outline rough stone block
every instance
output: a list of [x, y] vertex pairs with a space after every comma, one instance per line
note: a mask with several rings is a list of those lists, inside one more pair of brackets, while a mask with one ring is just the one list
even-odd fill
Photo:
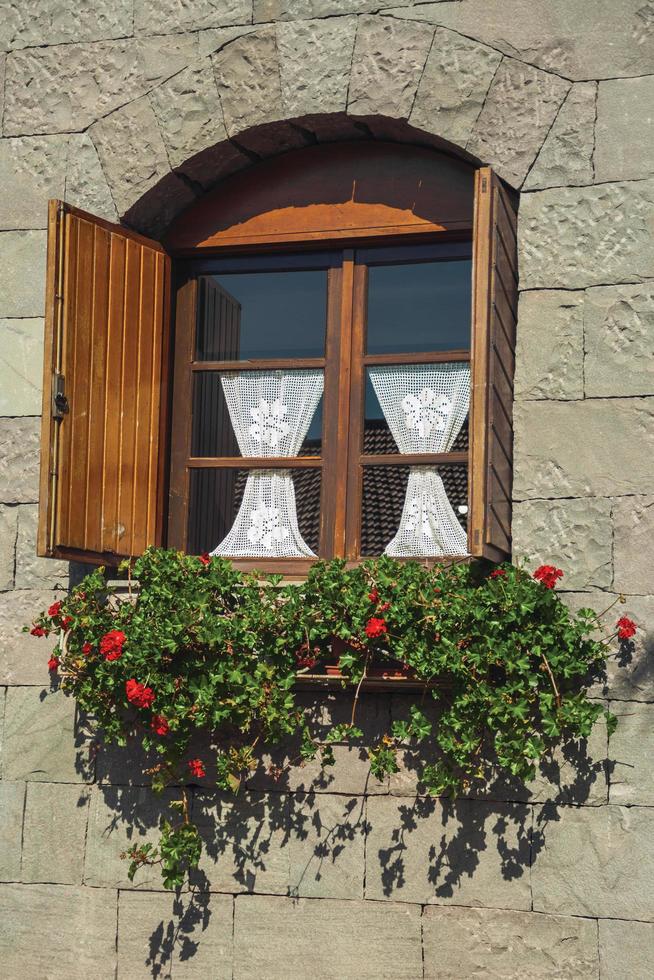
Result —
[[367, 806], [367, 818], [370, 826], [366, 848], [366, 898], [410, 902], [529, 909], [531, 905], [529, 878], [531, 807], [521, 804], [506, 804], [467, 800], [450, 801], [428, 798], [402, 801], [392, 797], [370, 797]]
[[514, 505], [513, 518], [513, 532], [514, 554], [526, 560], [530, 566], [537, 567], [541, 564], [554, 564], [564, 571], [564, 577], [559, 583], [560, 588], [579, 589], [594, 587], [610, 587], [612, 578], [612, 540], [611, 501], [603, 498], [543, 500], [523, 501]]
[[599, 948], [602, 980], [646, 980], [654, 975], [654, 923], [631, 922], [615, 920], [599, 920]]
[[465, 146], [470, 136], [487, 94], [491, 82], [501, 60], [501, 55], [491, 49], [445, 30], [438, 29], [435, 33], [433, 43], [419, 84], [410, 120], [411, 124], [461, 146]]
[[118, 216], [112, 196], [100, 163], [96, 149], [87, 133], [79, 135], [73, 134], [69, 137], [66, 188], [66, 198], [67, 202], [90, 212], [109, 221], [118, 221]]
[[586, 290], [584, 305], [584, 385], [586, 397], [649, 395], [654, 394], [654, 283], [647, 284], [600, 287]]
[[[316, 17], [329, 17], [341, 14], [368, 13], [379, 10], [380, 4], [374, 0], [254, 0], [254, 23], [277, 20], [283, 21]], [[399, 0], [406, 6], [410, 5], [414, 0]]]
[[424, 943], [425, 980], [460, 980], [464, 977], [482, 977], [486, 980], [504, 980], [508, 977], [528, 977], [532, 980], [581, 980], [599, 975], [596, 923], [586, 919], [497, 910], [432, 907], [425, 908], [422, 920]]
[[[92, 127], [91, 135], [110, 186], [119, 213], [124, 214], [147, 193], [167, 178], [167, 214], [159, 217], [162, 223], [166, 223], [180, 210], [193, 200], [193, 194], [179, 179], [172, 176], [166, 150], [154, 112], [147, 98], [142, 98], [113, 113]], [[139, 145], [139, 153], [135, 156], [133, 147]]]
[[534, 911], [587, 916], [614, 917], [648, 920], [654, 918], [654, 896], [649, 886], [654, 872], [654, 809], [643, 807], [625, 807], [609, 805], [595, 808], [586, 807], [574, 808], [544, 806], [536, 816], [534, 827], [535, 854], [531, 873]]
[[186, 69], [154, 90], [150, 96], [172, 168], [180, 167], [187, 159], [225, 139], [227, 135], [222, 119], [222, 114], [213, 70], [208, 57]]
[[110, 41], [88, 44], [67, 44], [33, 48], [12, 52], [7, 58], [4, 133], [11, 136], [69, 132], [81, 132], [96, 120], [144, 94], [161, 82], [186, 67], [197, 54], [197, 41], [194, 35], [177, 34], [164, 37]]
[[648, 594], [652, 592], [653, 583], [651, 557], [652, 553], [652, 534], [654, 527], [654, 496], [632, 496], [615, 500], [613, 507], [614, 533], [614, 589], [618, 592]]
[[124, 37], [132, 34], [132, 0], [99, 0], [91, 4], [65, 4], [58, 0], [34, 0], [28, 4], [15, 0], [8, 0], [3, 6], [0, 28], [0, 48], [10, 50], [14, 49], [83, 41], [92, 41]]
[[277, 29], [277, 43], [279, 54], [281, 89], [286, 116], [300, 116], [306, 114], [344, 111], [346, 107], [356, 27], [356, 17], [345, 17], [320, 21], [298, 21], [279, 25]]
[[4, 191], [0, 199], [0, 229], [39, 229], [47, 227], [47, 199], [52, 198], [62, 198], [64, 194], [68, 136], [24, 137], [0, 140], [0, 181]]
[[21, 881], [30, 883], [39, 882], [70, 884], [82, 884], [85, 841], [89, 799], [89, 790], [85, 787], [63, 784], [29, 783], [27, 789], [23, 835], [23, 855]]
[[495, 170], [513, 186], [520, 187], [538, 154], [569, 88], [569, 83], [553, 75], [516, 60], [506, 58], [498, 69], [465, 149], [484, 160], [491, 160]]
[[581, 402], [554, 402], [534, 401], [517, 403], [514, 408], [515, 455], [513, 494], [516, 499], [623, 495], [654, 492], [654, 472], [651, 461], [654, 450], [654, 398], [594, 399]]
[[[387, 732], [390, 724], [390, 701], [381, 695], [360, 697], [355, 723], [365, 732], [362, 740], [353, 741], [352, 745], [334, 744], [335, 766], [323, 768], [319, 761], [308, 762], [303, 765], [289, 763], [299, 758], [299, 741], [295, 740], [278, 748], [274, 747], [261, 754], [258, 767], [248, 781], [248, 786], [253, 789], [263, 790], [323, 793], [340, 793], [351, 796], [384, 793], [388, 792], [388, 779], [379, 780], [371, 774], [367, 747]], [[298, 703], [302, 705], [318, 738], [324, 738], [332, 726], [350, 722], [353, 694], [321, 694], [298, 697]], [[282, 768], [282, 776], [270, 771], [271, 766]]]
[[236, 797], [221, 793], [199, 793], [193, 802], [193, 817], [201, 831], [204, 847], [199, 870], [201, 877], [198, 887], [207, 887], [211, 890], [228, 892], [255, 891], [259, 893], [288, 894], [289, 880], [288, 817], [288, 797], [284, 794], [267, 794], [241, 793]]
[[246, 24], [237, 26], [214, 28], [199, 31], [197, 35], [198, 41], [198, 54], [200, 58], [204, 57], [215, 52], [233, 40], [246, 34], [258, 30], [257, 25]]
[[61, 885], [14, 885], [0, 887], [0, 920], [3, 924], [0, 934], [0, 960], [5, 976], [31, 980], [48, 977], [76, 980], [114, 980], [116, 967], [116, 934], [117, 892]]
[[279, 70], [279, 58], [274, 28], [265, 28], [236, 39], [212, 56], [213, 64], [226, 127], [230, 136], [240, 134], [243, 130], [278, 119], [283, 115], [281, 84]]
[[610, 777], [609, 801], [613, 804], [654, 806], [654, 771], [652, 765], [652, 759], [654, 748], [654, 704], [639, 704], [632, 702], [616, 702], [611, 705], [612, 713], [618, 718], [618, 725], [609, 742]]
[[378, 114], [395, 118], [408, 118], [413, 105], [418, 85], [433, 38], [433, 32], [423, 27], [391, 18], [377, 17], [361, 17], [358, 24], [350, 84], [348, 109], [351, 114]]
[[651, 5], [640, 0], [623, 0], [618, 4], [604, 4], [599, 17], [597, 0], [549, 0], [546, 6], [534, 6], [532, 0], [466, 0], [466, 2], [437, 2], [417, 5], [408, 10], [397, 4], [387, 12], [441, 24], [461, 33], [478, 39], [512, 56], [575, 80], [614, 77], [618, 75], [645, 75], [650, 73], [654, 55]]
[[525, 181], [524, 188], [530, 189], [591, 184], [594, 176], [593, 163], [594, 135], [597, 85], [592, 82], [583, 82], [572, 86], [545, 140], [536, 160]]
[[137, 873], [132, 883], [128, 878], [129, 859], [121, 859], [121, 854], [134, 844], [158, 843], [161, 817], [171, 817], [169, 802], [176, 796], [167, 790], [162, 796], [157, 796], [148, 788], [116, 788], [105, 786], [92, 789], [89, 814], [84, 866], [84, 883], [94, 887], [132, 889], [164, 889], [159, 866], [143, 866]]
[[69, 566], [66, 561], [36, 557], [36, 542], [38, 519], [38, 505], [25, 504], [17, 507], [18, 526], [16, 542], [16, 567], [15, 588], [20, 589], [47, 589], [66, 588], [68, 584]]
[[22, 830], [25, 794], [25, 784], [21, 782], [10, 782], [4, 780], [0, 782], [0, 812], [3, 816], [0, 820], [0, 881], [20, 881]]
[[90, 742], [75, 722], [75, 702], [60, 691], [49, 692], [32, 687], [14, 687], [8, 689], [5, 710], [4, 740], [2, 762], [3, 779], [42, 782], [80, 783], [92, 781], [93, 773], [90, 758]]
[[14, 507], [0, 506], [0, 591], [11, 590], [14, 586], [14, 572], [16, 548], [18, 508]]
[[40, 461], [40, 418], [0, 418], [0, 502], [5, 504], [38, 502], [39, 465]]
[[24, 319], [0, 319], [0, 416], [35, 416], [40, 413], [42, 404], [41, 389], [42, 382], [43, 340], [44, 325], [42, 318], [28, 318]]
[[242, 980], [289, 980], [311, 980], [337, 977], [341, 980], [379, 980], [382, 976], [399, 980], [415, 980], [422, 975], [420, 908], [388, 903], [324, 900], [272, 898], [256, 896], [237, 896], [235, 903], [234, 940], [234, 976]]
[[137, 34], [168, 34], [179, 31], [191, 31], [209, 28], [250, 23], [252, 16], [252, 0], [195, 0], [192, 4], [182, 0], [134, 0], [134, 27]]
[[519, 302], [514, 393], [517, 399], [581, 399], [583, 395], [584, 343], [583, 292], [547, 290], [521, 293]]
[[118, 925], [118, 976], [136, 980], [150, 980], [154, 976], [171, 976], [179, 980], [231, 980], [233, 951], [233, 900], [232, 896], [203, 893], [197, 890], [192, 896], [150, 893], [121, 892], [119, 898]]
[[50, 591], [16, 590], [0, 594], [0, 683], [11, 685], [36, 685], [42, 688], [48, 680], [47, 661], [57, 638], [55, 634], [49, 637], [35, 638], [22, 631], [23, 626], [30, 623], [41, 612], [47, 609], [51, 603], [63, 597], [63, 593], [54, 593]]
[[654, 99], [654, 74], [639, 78], [619, 78], [600, 82], [597, 103], [597, 113], [595, 161], [596, 181], [646, 178], [654, 172], [654, 114], [651, 109]]
[[561, 287], [575, 288], [612, 283], [633, 282], [654, 277], [654, 179], [636, 182], [610, 183], [584, 188], [558, 188], [522, 194], [519, 216], [519, 246], [520, 280], [522, 289]]
[[605, 627], [596, 635], [607, 637], [615, 632], [615, 624], [618, 618], [625, 615], [633, 619], [638, 625], [637, 633], [632, 640], [620, 642], [616, 638], [611, 642], [606, 667], [608, 683], [596, 685], [596, 691], [607, 695], [613, 701], [654, 701], [654, 596], [628, 596], [625, 604], [617, 603], [618, 595], [604, 591], [593, 593], [563, 593], [562, 598], [569, 607], [575, 611], [582, 608], [593, 609], [601, 619]]
[[290, 818], [289, 827], [290, 894], [299, 897], [346, 899], [362, 899], [364, 886], [365, 844], [366, 826], [364, 798], [309, 794], [289, 801]]
[[46, 231], [8, 231], [0, 232], [0, 266], [3, 278], [3, 287], [0, 297], [0, 317], [20, 318], [41, 317], [44, 311], [46, 247]]

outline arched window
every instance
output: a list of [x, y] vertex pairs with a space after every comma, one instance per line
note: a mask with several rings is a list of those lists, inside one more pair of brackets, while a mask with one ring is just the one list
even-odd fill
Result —
[[185, 212], [170, 229], [163, 246], [54, 201], [51, 205], [40, 554], [109, 561], [157, 544], [228, 556], [241, 566], [302, 575], [316, 557], [357, 559], [381, 554], [428, 559], [477, 555], [500, 559], [510, 552], [511, 410], [516, 283], [514, 202], [494, 174], [428, 149], [381, 143], [318, 146], [276, 157], [224, 181]]

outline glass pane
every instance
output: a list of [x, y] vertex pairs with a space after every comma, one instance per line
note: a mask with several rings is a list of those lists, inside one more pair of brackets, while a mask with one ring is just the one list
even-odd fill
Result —
[[222, 360], [274, 358], [324, 357], [325, 341], [327, 290], [327, 270], [270, 272], [206, 275], [198, 279], [198, 308], [195, 356], [197, 360]]
[[[201, 372], [194, 373], [193, 384], [193, 407], [191, 455], [203, 457], [241, 456], [233, 428], [220, 379], [219, 372]], [[321, 397], [306, 435], [298, 452], [299, 456], [320, 455], [322, 446], [322, 409], [323, 401]], [[275, 453], [266, 445], [259, 455], [285, 455], [283, 440], [279, 452]], [[281, 421], [285, 423], [289, 411]], [[240, 372], [241, 378], [246, 373]], [[233, 376], [234, 372], [227, 372]]]
[[[370, 374], [367, 370], [366, 379], [364, 417], [363, 454], [391, 454], [400, 452], [391, 432], [370, 379]], [[455, 452], [468, 450], [469, 446], [468, 437], [468, 418], [466, 418], [449, 451]]]
[[[242, 501], [249, 470], [230, 468], [194, 469], [190, 471], [188, 550], [191, 554], [210, 552], [221, 543], [233, 525]], [[319, 469], [291, 470], [295, 495], [298, 527], [303, 539], [312, 551], [317, 554], [319, 545], [321, 474]]]
[[367, 352], [373, 354], [468, 349], [470, 344], [471, 292], [471, 259], [452, 259], [411, 264], [370, 266], [369, 270], [368, 289]]
[[[361, 555], [366, 556], [376, 556], [381, 554], [397, 533], [402, 515], [407, 488], [410, 466], [386, 466], [364, 467], [361, 519]], [[457, 520], [463, 529], [467, 532], [467, 466], [459, 464], [437, 467], [443, 482], [444, 488]]]

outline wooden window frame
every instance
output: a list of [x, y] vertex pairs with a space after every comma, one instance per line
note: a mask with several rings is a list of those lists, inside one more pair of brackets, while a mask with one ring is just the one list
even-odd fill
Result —
[[[321, 470], [320, 559], [344, 558], [351, 566], [374, 556], [360, 555], [363, 467], [464, 464], [470, 469], [470, 450], [409, 455], [398, 453], [367, 455], [363, 453], [363, 434], [366, 370], [371, 365], [470, 362], [471, 349], [381, 354], [365, 353], [368, 270], [375, 265], [472, 258], [472, 227], [451, 233], [419, 232], [399, 238], [395, 235], [352, 243], [346, 240], [339, 250], [333, 237], [322, 243], [325, 251], [316, 250], [320, 242], [294, 243], [289, 254], [278, 248], [268, 252], [259, 240], [253, 249], [226, 256], [223, 249], [197, 259], [180, 259], [176, 265], [177, 291], [174, 333], [174, 398], [171, 437], [170, 502], [167, 545], [187, 551], [190, 470], [198, 468], [287, 469], [315, 468]], [[286, 270], [327, 269], [327, 298], [325, 356], [314, 358], [280, 358], [222, 361], [196, 361], [194, 357], [197, 317], [198, 277], [203, 274], [247, 271]], [[322, 455], [286, 457], [195, 457], [191, 455], [191, 414], [193, 377], [200, 372], [299, 369], [321, 368], [325, 373]], [[234, 566], [244, 571], [257, 570], [293, 577], [305, 575], [317, 559], [295, 558], [233, 558]], [[468, 559], [463, 555], [418, 559], [430, 563]]]

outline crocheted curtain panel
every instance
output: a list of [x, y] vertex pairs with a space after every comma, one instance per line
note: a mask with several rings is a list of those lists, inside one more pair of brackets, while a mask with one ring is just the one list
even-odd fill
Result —
[[[470, 392], [470, 373], [468, 363], [370, 367], [370, 379], [391, 432], [401, 454], [440, 453], [450, 450], [468, 415]], [[467, 554], [467, 539], [450, 503], [437, 467], [430, 466], [409, 468], [408, 484], [398, 531], [385, 549], [385, 553], [397, 557], [431, 557]]]
[[[237, 442], [242, 456], [292, 457], [297, 455], [308, 430], [323, 392], [324, 380], [322, 371], [299, 371], [253, 371], [220, 373], [220, 380]], [[291, 470], [267, 469], [248, 472], [243, 497], [235, 521], [227, 535], [211, 553], [228, 557], [316, 557], [303, 538], [298, 526], [295, 493]]]

